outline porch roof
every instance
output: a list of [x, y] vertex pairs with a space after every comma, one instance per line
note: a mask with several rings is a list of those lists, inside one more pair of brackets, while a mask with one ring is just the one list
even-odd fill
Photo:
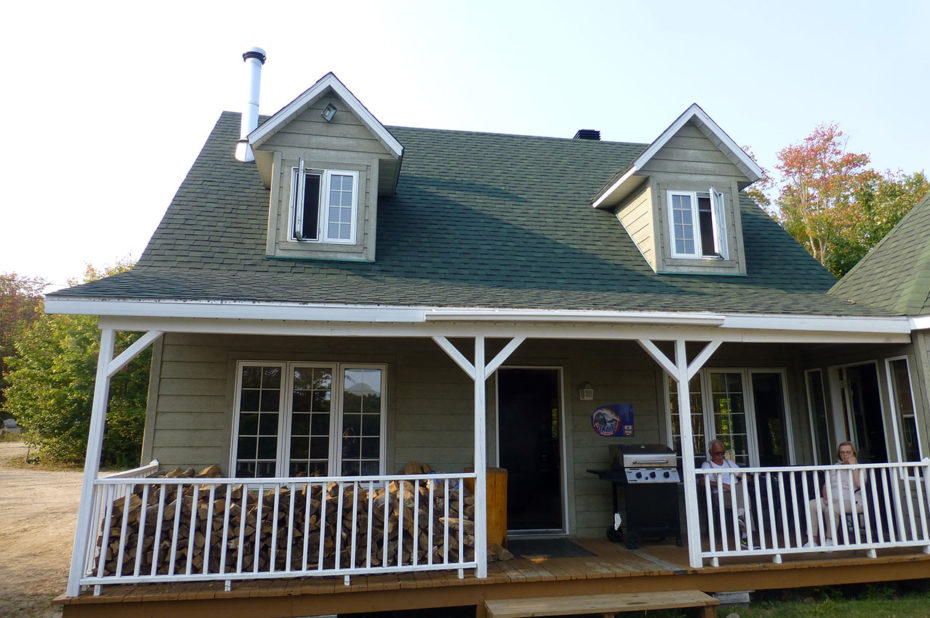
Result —
[[639, 144], [390, 127], [405, 149], [405, 157], [395, 196], [378, 201], [377, 260], [371, 263], [277, 259], [265, 255], [268, 197], [254, 165], [236, 162], [231, 155], [238, 136], [239, 114], [224, 112], [133, 271], [52, 293], [50, 299], [234, 301], [379, 306], [478, 307], [559, 310], [647, 311], [814, 315], [894, 315], [893, 307], [875, 308], [825, 294], [836, 281], [766, 214], [743, 195], [740, 203], [748, 276], [671, 275], [654, 273], [613, 214], [590, 208], [591, 198], [619, 170], [625, 169], [646, 146]]

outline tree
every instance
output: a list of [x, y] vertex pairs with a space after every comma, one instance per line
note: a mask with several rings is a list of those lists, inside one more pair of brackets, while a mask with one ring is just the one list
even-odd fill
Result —
[[[8, 359], [11, 369], [8, 376], [9, 384], [5, 390], [4, 411], [14, 416], [23, 427], [26, 438], [37, 445], [43, 457], [56, 461], [77, 462], [83, 460], [86, 448], [100, 340], [100, 334], [95, 316], [42, 315], [15, 337], [15, 347], [18, 355]], [[124, 466], [136, 465], [139, 459], [147, 393], [149, 353], [142, 353], [113, 377], [111, 381], [103, 448], [103, 463]], [[123, 349], [138, 338], [138, 334], [120, 332], [116, 337], [117, 350]], [[101, 273], [89, 266], [85, 274], [85, 282], [99, 277]], [[121, 264], [103, 272], [108, 275], [128, 270], [129, 265]]]
[[39, 317], [42, 313], [42, 293], [48, 283], [42, 279], [35, 277], [23, 277], [14, 273], [0, 274], [0, 407], [3, 401], [3, 389], [6, 385], [6, 375], [8, 368], [4, 359], [15, 354], [15, 350], [13, 342], [15, 333]]
[[860, 260], [928, 190], [927, 180], [922, 173], [907, 175], [900, 172], [882, 175], [869, 167], [870, 159], [867, 154], [847, 152], [844, 133], [834, 124], [820, 125], [800, 143], [791, 145], [779, 152], [777, 168], [781, 175], [778, 185], [779, 194], [775, 201], [776, 217], [785, 229], [816, 259], [839, 278]]

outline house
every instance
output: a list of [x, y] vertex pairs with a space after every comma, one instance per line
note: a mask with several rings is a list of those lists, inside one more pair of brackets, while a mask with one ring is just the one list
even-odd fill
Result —
[[[380, 573], [452, 572], [477, 585], [490, 580], [487, 545], [487, 466], [508, 469], [506, 524], [511, 537], [601, 538], [614, 520], [610, 486], [588, 471], [609, 466], [609, 445], [666, 444], [680, 455], [687, 553], [683, 570], [702, 578], [723, 559], [804, 559], [806, 499], [816, 497], [838, 441], [861, 443], [864, 478], [872, 478], [864, 522], [827, 550], [834, 553], [930, 547], [924, 491], [927, 413], [927, 342], [925, 316], [911, 318], [894, 302], [872, 303], [869, 287], [839, 284], [742, 191], [762, 175], [759, 166], [697, 105], [690, 106], [649, 144], [602, 141], [594, 130], [566, 139], [384, 126], [331, 72], [268, 119], [257, 117], [257, 78], [265, 55], [256, 49], [243, 56], [253, 69], [253, 96], [245, 114], [223, 112], [134, 270], [47, 295], [47, 311], [98, 315], [103, 338], [66, 612], [78, 612], [82, 585], [215, 580], [231, 586], [250, 579], [338, 576], [345, 580]], [[221, 480], [142, 478], [140, 469], [114, 479], [97, 475], [109, 377], [149, 344], [154, 348], [142, 458], [164, 469], [219, 465]], [[729, 457], [756, 477], [744, 490], [752, 508], [754, 542], [742, 548], [722, 510], [716, 523], [701, 498], [720, 475], [697, 469], [711, 438], [725, 442]], [[419, 536], [389, 546], [393, 528], [376, 537], [380, 508], [388, 516], [388, 486], [400, 487], [399, 502], [430, 521]], [[593, 412], [615, 404], [633, 413], [625, 434], [605, 438], [591, 429]], [[330, 539], [308, 511], [329, 500], [339, 526]], [[114, 359], [115, 330], [144, 331], [139, 341]], [[190, 557], [205, 535], [222, 541], [201, 563]], [[908, 553], [908, 577], [928, 577], [930, 562]], [[411, 461], [428, 463], [438, 475], [405, 477], [399, 472]], [[903, 577], [897, 557], [874, 571], [876, 579]], [[405, 504], [403, 479], [414, 479], [413, 501]], [[473, 483], [471, 516], [460, 488]], [[259, 550], [261, 534], [270, 535], [271, 550]], [[262, 527], [263, 513], [285, 523]], [[349, 612], [344, 595], [332, 606]], [[473, 528], [473, 553], [463, 546]], [[425, 596], [408, 607], [439, 601]]]

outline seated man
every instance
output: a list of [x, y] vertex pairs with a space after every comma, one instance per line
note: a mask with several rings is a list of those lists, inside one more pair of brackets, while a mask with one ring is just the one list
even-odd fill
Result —
[[[725, 517], [730, 517], [732, 506], [733, 494], [735, 494], [738, 522], [740, 530], [741, 543], [745, 548], [748, 544], [747, 535], [746, 513], [742, 489], [739, 485], [740, 481], [740, 474], [736, 472], [725, 472], [718, 475], [704, 475], [705, 484], [709, 484], [714, 496], [718, 500], [722, 499], [725, 510]], [[710, 458], [701, 465], [702, 469], [737, 469], [740, 467], [734, 462], [725, 458], [725, 448], [722, 442], [718, 440], [712, 440], [709, 445], [709, 451]]]

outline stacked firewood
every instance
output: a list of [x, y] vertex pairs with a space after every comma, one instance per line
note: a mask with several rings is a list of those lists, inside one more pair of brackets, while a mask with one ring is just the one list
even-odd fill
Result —
[[[177, 478], [190, 477], [192, 482], [179, 485], [150, 485], [145, 499], [142, 484], [134, 487], [126, 507], [125, 496], [113, 499], [108, 529], [104, 516], [96, 553], [104, 559], [104, 575], [133, 575], [140, 550], [139, 575], [146, 575], [161, 574], [204, 573], [211, 573], [227, 572], [248, 571], [303, 571], [305, 547], [308, 570], [341, 568], [409, 565], [422, 564], [460, 561], [460, 528], [465, 562], [474, 560], [474, 498], [465, 487], [461, 499], [463, 513], [459, 513], [459, 486], [450, 480], [447, 513], [444, 481], [431, 480], [393, 481], [369, 493], [366, 483], [327, 484], [303, 483], [261, 491], [240, 485], [230, 486], [210, 484], [209, 479], [221, 476], [218, 466], [209, 466], [196, 475], [193, 469], [172, 471], [162, 476]], [[125, 538], [120, 566], [120, 539]], [[337, 517], [341, 493], [342, 518]], [[138, 531], [144, 520], [141, 546]], [[432, 514], [432, 543], [429, 535]]]

